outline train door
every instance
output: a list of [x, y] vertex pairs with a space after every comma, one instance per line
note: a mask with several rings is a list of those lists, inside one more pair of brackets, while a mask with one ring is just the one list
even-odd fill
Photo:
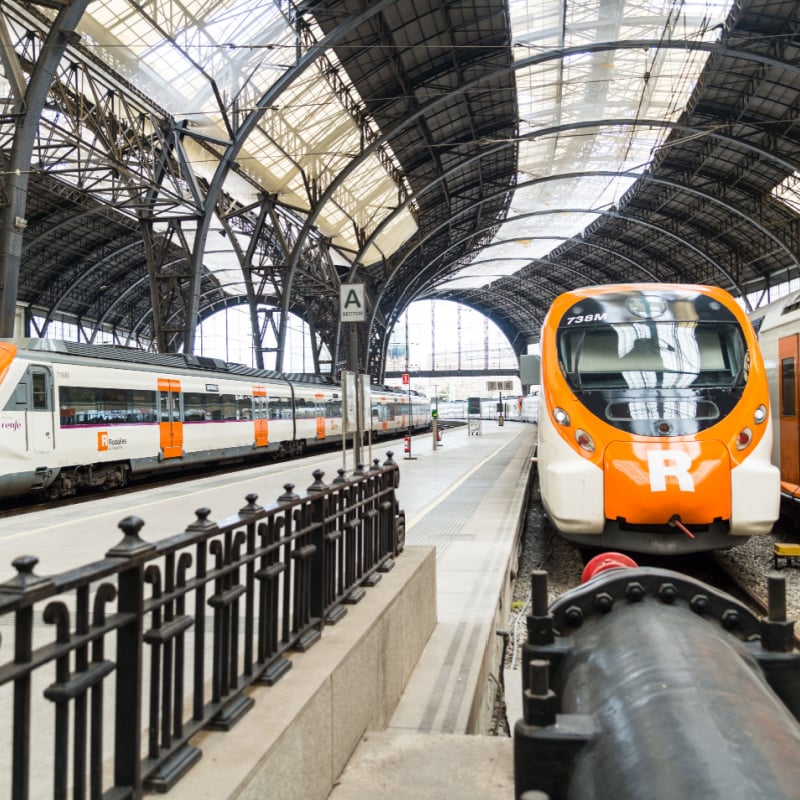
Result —
[[160, 437], [160, 458], [165, 459], [180, 457], [183, 455], [183, 427], [181, 405], [181, 386], [179, 380], [158, 378]]
[[253, 389], [253, 409], [254, 431], [255, 443], [256, 447], [262, 447], [268, 445], [268, 424], [267, 393], [265, 387], [256, 385]]
[[316, 420], [316, 428], [317, 438], [321, 440], [326, 438], [325, 415], [325, 401], [324, 394], [320, 393], [316, 393], [314, 396], [314, 404]]
[[[24, 398], [29, 436], [29, 445], [35, 453], [48, 453], [53, 451], [54, 447], [53, 388], [52, 374], [49, 368], [41, 366], [30, 366], [25, 377], [17, 387], [18, 399], [24, 394]], [[27, 386], [25, 390], [20, 390], [23, 385]]]
[[798, 343], [800, 336], [796, 334], [779, 339], [778, 347], [780, 370], [780, 412], [779, 416], [780, 436], [780, 466], [781, 480], [795, 484], [800, 484], [800, 422], [798, 414]]

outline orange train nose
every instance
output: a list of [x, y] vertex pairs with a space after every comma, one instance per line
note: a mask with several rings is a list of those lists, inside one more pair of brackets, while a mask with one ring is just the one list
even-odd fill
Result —
[[604, 502], [606, 519], [624, 518], [628, 524], [653, 525], [666, 524], [677, 515], [685, 525], [710, 523], [715, 519], [731, 519], [730, 460], [725, 447], [718, 441], [672, 442], [611, 442], [604, 455]]

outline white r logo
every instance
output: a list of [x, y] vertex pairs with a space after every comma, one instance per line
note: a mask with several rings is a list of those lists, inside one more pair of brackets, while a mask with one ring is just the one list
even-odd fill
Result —
[[689, 470], [691, 466], [691, 458], [685, 451], [656, 450], [649, 450], [647, 454], [650, 479], [650, 487], [652, 492], [659, 492], [666, 491], [666, 477], [676, 477], [680, 491], [687, 492], [694, 492], [694, 482]]

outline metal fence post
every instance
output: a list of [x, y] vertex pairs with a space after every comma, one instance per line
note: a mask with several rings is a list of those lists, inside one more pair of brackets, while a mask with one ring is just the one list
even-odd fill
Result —
[[310, 543], [314, 549], [310, 564], [310, 617], [319, 619], [321, 627], [325, 621], [326, 606], [329, 602], [327, 559], [326, 524], [327, 497], [325, 493], [328, 487], [323, 481], [324, 470], [318, 469], [313, 471], [314, 482], [306, 490], [308, 495], [315, 495], [311, 501], [310, 518]]
[[[30, 788], [30, 761], [31, 753], [30, 732], [31, 710], [31, 681], [33, 646], [33, 603], [40, 594], [41, 589], [49, 588], [52, 584], [51, 579], [35, 576], [33, 571], [39, 559], [30, 555], [15, 559], [12, 564], [18, 573], [16, 577], [0, 586], [0, 594], [7, 594], [15, 598], [24, 598], [25, 604], [18, 608], [15, 614], [15, 633], [14, 666], [23, 668], [22, 673], [14, 679], [13, 704], [13, 719], [12, 784], [12, 800], [28, 800]], [[31, 665], [31, 669], [27, 669], [24, 665]]]
[[106, 553], [106, 558], [126, 559], [129, 564], [118, 573], [118, 611], [125, 619], [117, 631], [115, 722], [114, 782], [116, 787], [130, 787], [131, 795], [136, 798], [142, 797], [141, 746], [142, 721], [141, 717], [142, 697], [144, 592], [143, 565], [147, 556], [155, 552], [155, 545], [144, 542], [138, 535], [145, 521], [135, 516], [128, 516], [117, 525], [125, 534], [122, 541]]

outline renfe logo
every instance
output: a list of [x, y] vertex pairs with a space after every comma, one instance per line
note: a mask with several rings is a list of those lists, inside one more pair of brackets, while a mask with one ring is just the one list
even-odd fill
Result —
[[108, 432], [97, 432], [98, 440], [98, 451], [107, 451], [109, 446], [108, 439]]
[[663, 492], [667, 490], [667, 477], [676, 478], [680, 492], [694, 492], [695, 488], [693, 479], [689, 471], [691, 464], [691, 457], [685, 451], [661, 450], [649, 450], [647, 453], [651, 492]]

